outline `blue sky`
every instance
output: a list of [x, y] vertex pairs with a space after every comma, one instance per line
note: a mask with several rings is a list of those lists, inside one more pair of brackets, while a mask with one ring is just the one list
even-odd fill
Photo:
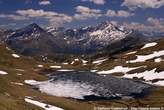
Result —
[[106, 20], [108, 20], [115, 24], [120, 24], [125, 26], [129, 28], [132, 28], [145, 31], [153, 31], [164, 32], [164, 13], [163, 15], [164, 7], [164, 0], [0, 0], [0, 27], [3, 28], [19, 28], [34, 22], [44, 27], [49, 26], [58, 27], [62, 26], [67, 27], [77, 27], [89, 25], [94, 25]]

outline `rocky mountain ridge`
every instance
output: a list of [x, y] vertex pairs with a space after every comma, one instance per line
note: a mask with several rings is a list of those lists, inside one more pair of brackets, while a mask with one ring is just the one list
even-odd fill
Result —
[[66, 29], [62, 28], [56, 29], [49, 27], [45, 30], [36, 24], [35, 23], [31, 24], [30, 25], [20, 29], [13, 31], [4, 31], [0, 32], [1, 36], [0, 40], [5, 43], [11, 48], [17, 52], [24, 55], [31, 56], [39, 57], [43, 56], [48, 58], [60, 55], [84, 55], [101, 53], [102, 51], [107, 53], [112, 54], [116, 52], [125, 51], [127, 50], [135, 47], [142, 44], [145, 40], [143, 35], [135, 31], [124, 28], [126, 27], [120, 26], [116, 26], [112, 24], [109, 22], [103, 22], [103, 23], [93, 26], [83, 27], [75, 29]]

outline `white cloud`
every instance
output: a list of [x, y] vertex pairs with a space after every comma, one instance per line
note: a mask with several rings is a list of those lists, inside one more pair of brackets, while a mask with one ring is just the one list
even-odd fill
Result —
[[80, 20], [84, 20], [92, 18], [95, 18], [96, 19], [102, 16], [101, 11], [102, 10], [96, 9], [91, 9], [87, 7], [83, 6], [77, 6], [76, 8], [76, 12], [77, 12], [74, 16], [75, 19]]
[[65, 23], [70, 22], [71, 22], [73, 18], [71, 16], [64, 14], [51, 11], [45, 11], [41, 9], [40, 10], [28, 9], [26, 10], [18, 10], [13, 14], [0, 14], [0, 18], [14, 20], [20, 21], [21, 20], [25, 20], [38, 19], [42, 19], [47, 22], [50, 24], [48, 25], [51, 25], [55, 27], [57, 27]]
[[8, 19], [17, 20], [27, 20], [29, 19], [23, 16], [11, 14], [0, 14], [0, 18]]
[[85, 2], [86, 1], [92, 2], [98, 5], [102, 5], [105, 4], [105, 0], [81, 0]]
[[145, 32], [164, 32], [164, 19], [160, 18], [159, 19], [150, 17], [147, 19], [147, 25], [136, 22], [132, 22], [130, 23], [124, 22], [123, 25], [130, 29], [133, 29]]
[[162, 18], [159, 19], [150, 17], [146, 20], [152, 25], [156, 25], [157, 26], [161, 25], [162, 21], [161, 23]]
[[28, 9], [26, 10], [17, 10], [16, 13], [23, 16], [32, 17], [47, 17], [56, 15], [58, 13], [56, 13], [49, 11], [45, 11], [41, 9], [39, 10]]
[[162, 6], [164, 6], [164, 0], [124, 0], [123, 4], [122, 5], [122, 6], [126, 6], [130, 8], [131, 9], [135, 9], [139, 7], [140, 8], [158, 8]]
[[162, 18], [158, 18], [160, 19], [149, 17], [147, 20], [151, 27], [152, 26], [154, 28], [153, 31], [155, 29], [159, 31], [160, 32], [164, 32], [164, 19]]
[[50, 5], [51, 3], [51, 2], [47, 0], [42, 0], [44, 1], [40, 1], [39, 4], [40, 5]]
[[117, 12], [113, 10], [108, 10], [106, 14], [106, 16], [113, 17], [129, 17], [135, 15], [127, 11], [121, 10], [117, 11]]
[[123, 25], [124, 26], [129, 29], [132, 29], [142, 31], [146, 31], [147, 32], [149, 30], [147, 26], [143, 24], [136, 22], [132, 22], [130, 23], [124, 22]]
[[17, 10], [16, 13], [22, 16], [29, 18], [40, 18], [48, 20], [49, 24], [53, 26], [57, 26], [55, 27], [62, 25], [63, 23], [70, 22], [72, 21], [72, 17], [65, 14], [53, 12], [51, 11], [45, 11], [41, 9], [39, 10], [27, 9], [29, 10]]

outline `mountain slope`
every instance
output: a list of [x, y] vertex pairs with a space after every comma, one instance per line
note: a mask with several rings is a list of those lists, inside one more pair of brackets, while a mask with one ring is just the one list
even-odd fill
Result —
[[140, 44], [145, 41], [143, 35], [131, 30], [129, 30], [123, 27], [114, 25], [109, 22], [105, 22], [94, 26], [84, 27], [76, 29], [56, 29], [48, 28], [48, 30], [45, 30], [40, 27], [36, 24], [35, 23], [21, 29], [14, 31], [6, 36], [3, 36], [3, 41], [7, 43], [10, 47], [18, 52], [18, 53], [29, 56], [34, 56], [38, 58], [40, 57], [40, 58], [44, 57], [44, 59], [48, 57], [54, 59], [52, 58], [56, 56], [56, 60], [61, 55], [65, 56], [69, 54], [73, 55], [90, 54], [94, 54], [98, 52], [107, 51], [105, 52], [111, 53], [120, 52], [121, 50], [125, 50], [130, 49], [134, 47], [138, 44]]
[[[4, 100], [0, 102], [0, 109], [5, 110], [29, 110], [33, 109], [38, 110], [42, 110], [41, 108], [32, 104], [26, 102], [25, 99], [26, 98], [39, 101], [44, 103], [53, 105], [58, 107], [63, 108], [66, 110], [80, 110], [81, 108], [87, 110], [91, 110], [94, 106], [85, 102], [82, 102], [69, 99], [52, 96], [38, 92], [37, 90], [33, 89], [27, 85], [26, 85], [24, 81], [28, 79], [33, 79], [41, 81], [48, 79], [43, 75], [39, 74], [40, 67], [37, 66], [40, 64], [47, 65], [47, 69], [51, 64], [46, 64], [42, 62], [39, 62], [31, 58], [29, 58], [16, 54], [20, 57], [16, 57], [15, 52], [11, 50], [3, 44], [0, 44], [0, 53], [1, 51], [0, 58], [0, 87], [1, 85], [0, 92], [0, 100]], [[6, 74], [2, 74], [3, 72], [8, 73]]]
[[[164, 85], [163, 82], [162, 84], [164, 78], [163, 74], [164, 68], [164, 59], [163, 61], [164, 55], [164, 40], [163, 39], [159, 40], [145, 44], [144, 46], [137, 49], [135, 49], [127, 53], [121, 54], [114, 56], [115, 59], [109, 59], [108, 63], [107, 61], [103, 63], [96, 67], [101, 69], [99, 73], [103, 74], [110, 74], [117, 75], [119, 72], [119, 76], [120, 76], [133, 79], [145, 81], [145, 82], [160, 85]], [[125, 73], [124, 71], [125, 69]]]
[[58, 45], [58, 42], [62, 43], [62, 40], [59, 38], [54, 38], [52, 34], [48, 33], [41, 28], [36, 24], [32, 24], [22, 29], [18, 30], [15, 31], [15, 33], [8, 37], [7, 41], [6, 41], [9, 46], [14, 49], [18, 52], [21, 53], [25, 55], [44, 55], [49, 54], [49, 55], [53, 54], [61, 49], [60, 45]]

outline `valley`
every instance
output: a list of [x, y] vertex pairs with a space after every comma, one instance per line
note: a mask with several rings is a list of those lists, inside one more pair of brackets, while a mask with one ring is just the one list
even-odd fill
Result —
[[[76, 45], [73, 43], [66, 46], [62, 46], [65, 44], [62, 37], [53, 39], [54, 35], [44, 30], [33, 24], [32, 26], [21, 29], [13, 33], [5, 34], [6, 32], [1, 35], [0, 52], [1, 52], [0, 57], [0, 100], [4, 100], [0, 104], [0, 109], [7, 110], [38, 110], [42, 109], [49, 110], [92, 110], [96, 107], [149, 107], [147, 106], [156, 107], [164, 106], [164, 77], [163, 73], [164, 69], [164, 38], [149, 41], [145, 40], [138, 40], [139, 44], [134, 43], [135, 39], [127, 37], [128, 39], [124, 38], [111, 44], [112, 46], [106, 44], [101, 45], [101, 50], [91, 51], [94, 53], [88, 54], [82, 52], [81, 55], [65, 51], [66, 47], [70, 45]], [[101, 38], [102, 33], [98, 32], [94, 32], [94, 36], [98, 34], [98, 39], [104, 41]], [[98, 43], [93, 47], [99, 48], [99, 42], [95, 39], [91, 42]], [[57, 40], [62, 40], [62, 43], [58, 46], [54, 44], [59, 44]], [[117, 50], [111, 52], [109, 47]], [[103, 30], [103, 37], [107, 29]], [[66, 52], [63, 57], [62, 51]], [[129, 44], [123, 45], [125, 41]], [[56, 51], [51, 52], [50, 48]], [[42, 31], [39, 36], [38, 31]], [[55, 55], [55, 59], [51, 57]], [[108, 36], [110, 40], [113, 39]], [[81, 46], [80, 49], [84, 49]], [[59, 49], [59, 51], [54, 49]], [[149, 88], [151, 89], [144, 89]]]

